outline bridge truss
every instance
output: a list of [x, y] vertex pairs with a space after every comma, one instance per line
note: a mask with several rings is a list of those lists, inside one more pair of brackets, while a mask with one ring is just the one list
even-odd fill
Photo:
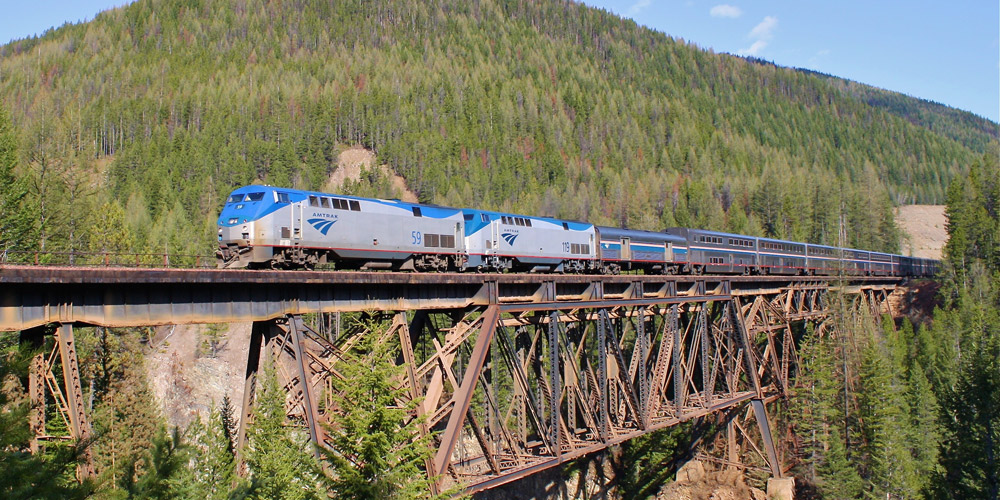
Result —
[[[425, 466], [438, 492], [455, 486], [472, 492], [504, 484], [651, 432], [698, 418], [713, 418], [726, 425], [721, 462], [766, 467], [775, 478], [783, 476], [782, 459], [773, 443], [767, 404], [787, 396], [797, 366], [796, 339], [806, 321], [827, 327], [836, 301], [870, 319], [886, 311], [896, 278], [596, 276], [502, 275], [424, 275], [389, 273], [316, 273], [218, 272], [214, 279], [175, 271], [93, 274], [81, 277], [69, 271], [49, 286], [27, 269], [19, 275], [0, 272], [0, 280], [21, 287], [20, 299], [0, 296], [0, 330], [22, 329], [22, 338], [36, 343], [45, 332], [54, 332], [53, 351], [36, 359], [28, 383], [34, 410], [31, 417], [38, 441], [53, 438], [44, 434], [44, 405], [51, 401], [67, 421], [71, 439], [90, 439], [73, 342], [73, 324], [117, 326], [253, 320], [240, 419], [240, 445], [254, 405], [257, 377], [265, 362], [273, 364], [285, 390], [289, 421], [300, 424], [316, 444], [329, 445], [325, 424], [338, 409], [335, 396], [348, 384], [338, 367], [357, 360], [360, 337], [378, 332], [379, 342], [392, 344], [402, 376], [392, 382], [407, 391], [397, 405], [407, 408], [435, 449]], [[337, 332], [325, 327], [327, 313], [362, 313], [367, 320]], [[80, 475], [94, 473], [85, 460]], [[56, 322], [58, 329], [41, 327]]]

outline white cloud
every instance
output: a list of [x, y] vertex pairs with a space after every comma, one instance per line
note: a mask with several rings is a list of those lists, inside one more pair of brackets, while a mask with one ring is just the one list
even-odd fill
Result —
[[763, 40], [756, 40], [750, 47], [740, 50], [737, 54], [744, 56], [756, 56], [767, 46], [768, 42]]
[[710, 11], [710, 15], [713, 17], [733, 18], [737, 18], [742, 15], [742, 11], [739, 7], [726, 4], [722, 4], [713, 7]]
[[639, 0], [629, 8], [628, 12], [632, 15], [636, 14], [643, 10], [650, 5], [652, 0]]
[[753, 28], [749, 34], [749, 38], [760, 40], [768, 40], [772, 38], [774, 29], [777, 27], [778, 22], [777, 18], [770, 16], [766, 16], [763, 21]]
[[751, 30], [747, 37], [755, 40], [750, 47], [738, 51], [738, 55], [749, 56], [757, 56], [764, 48], [768, 46], [769, 41], [773, 38], [773, 33], [778, 24], [777, 18], [770, 16], [766, 16], [763, 20]]
[[825, 58], [830, 54], [831, 54], [831, 50], [827, 49], [824, 49], [817, 52], [816, 54], [809, 58], [807, 68], [818, 71], [822, 69], [822, 63]]

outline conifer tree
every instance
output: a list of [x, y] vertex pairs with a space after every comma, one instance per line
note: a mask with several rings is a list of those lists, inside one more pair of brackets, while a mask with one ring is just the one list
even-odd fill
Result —
[[199, 418], [192, 423], [185, 434], [189, 437], [187, 464], [185, 471], [175, 483], [173, 491], [179, 498], [195, 500], [223, 500], [242, 496], [245, 492], [246, 484], [236, 473], [236, 462], [227, 427], [225, 406], [211, 412], [207, 426]]
[[418, 423], [413, 417], [414, 406], [399, 407], [397, 402], [404, 399], [405, 387], [394, 384], [402, 369], [393, 364], [395, 350], [387, 343], [378, 343], [375, 325], [366, 325], [363, 336], [354, 349], [358, 356], [357, 362], [342, 363], [340, 369], [348, 383], [334, 397], [337, 407], [349, 410], [336, 413], [327, 429], [332, 445], [332, 450], [323, 450], [324, 460], [331, 466], [330, 488], [338, 498], [358, 500], [375, 498], [386, 499], [430, 498], [430, 483], [422, 467], [431, 454], [428, 438], [418, 439]]
[[12, 499], [63, 498], [86, 498], [94, 487], [91, 481], [80, 484], [76, 483], [77, 450], [71, 447], [55, 445], [48, 448], [44, 454], [31, 453], [29, 448], [32, 432], [28, 425], [30, 405], [26, 392], [19, 381], [27, 376], [28, 362], [35, 353], [15, 350], [0, 351], [0, 472], [0, 497]]
[[26, 256], [7, 253], [11, 252], [21, 252], [34, 249], [37, 243], [37, 235], [28, 186], [25, 180], [19, 177], [15, 170], [18, 159], [17, 136], [13, 128], [10, 114], [0, 105], [0, 262], [7, 260], [16, 261], [26, 259]]
[[246, 460], [249, 472], [248, 498], [261, 499], [300, 500], [320, 498], [318, 465], [309, 450], [313, 447], [304, 436], [291, 433], [285, 426], [285, 393], [280, 386], [273, 366], [265, 362], [265, 369], [261, 372], [253, 418], [247, 429]]
[[874, 498], [896, 497], [911, 498], [919, 494], [914, 476], [915, 472], [906, 434], [908, 409], [903, 398], [903, 388], [881, 339], [874, 334], [870, 334], [863, 348], [859, 377], [861, 384], [858, 392], [859, 414], [864, 441], [862, 448], [865, 463], [863, 473], [866, 483], [866, 493]]

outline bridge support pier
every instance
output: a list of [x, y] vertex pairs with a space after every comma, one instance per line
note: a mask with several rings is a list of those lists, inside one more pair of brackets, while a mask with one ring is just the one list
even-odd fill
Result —
[[[29, 367], [28, 390], [30, 404], [29, 425], [32, 431], [31, 451], [36, 453], [42, 450], [42, 441], [65, 439], [61, 437], [49, 435], [46, 426], [46, 409], [49, 396], [55, 405], [58, 415], [63, 419], [76, 446], [82, 447], [77, 475], [80, 480], [94, 476], [91, 448], [92, 431], [85, 409], [74, 333], [72, 322], [58, 325], [52, 333], [56, 339], [49, 353], [39, 353], [32, 360]], [[40, 327], [22, 332], [20, 341], [43, 346], [47, 327]], [[56, 369], [57, 362], [62, 367], [58, 376]]]

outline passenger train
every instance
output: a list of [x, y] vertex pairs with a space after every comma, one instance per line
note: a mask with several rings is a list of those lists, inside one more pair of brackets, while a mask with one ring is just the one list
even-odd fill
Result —
[[686, 228], [673, 228], [660, 232], [605, 227], [582, 222], [465, 208], [456, 208], [254, 185], [237, 188], [229, 197], [218, 219], [218, 266], [225, 268], [306, 268], [329, 263], [340, 269], [434, 271], [589, 273], [615, 274], [636, 270], [659, 274], [866, 275], [930, 276], [936, 272], [938, 261], [891, 254]]

